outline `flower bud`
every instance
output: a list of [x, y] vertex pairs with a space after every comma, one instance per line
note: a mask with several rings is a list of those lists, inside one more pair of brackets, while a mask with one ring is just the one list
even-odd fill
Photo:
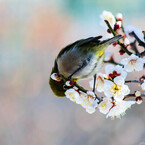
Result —
[[122, 55], [126, 52], [121, 48], [119, 52], [120, 54], [121, 55]]
[[141, 104], [143, 100], [143, 98], [141, 97], [136, 97], [136, 102], [137, 104]]
[[121, 13], [117, 13], [116, 16], [115, 16], [117, 21], [122, 21], [123, 19], [123, 15]]
[[56, 81], [61, 81], [61, 78], [59, 74], [57, 73], [53, 73], [52, 75], [51, 73], [51, 78]]
[[66, 81], [65, 85], [71, 87], [69, 86], [73, 86], [75, 82], [74, 82], [70, 80], [69, 80], [67, 81]]
[[110, 29], [107, 29], [107, 31], [110, 35], [111, 33]]
[[144, 81], [145, 79], [145, 75], [144, 75], [138, 80], [140, 81]]
[[113, 43], [114, 48], [118, 43], [119, 42], [114, 42], [116, 43]]
[[139, 91], [135, 91], [135, 96], [137, 97], [141, 96], [141, 92]]
[[114, 27], [114, 31], [115, 31], [121, 28], [121, 21], [119, 21], [115, 23]]

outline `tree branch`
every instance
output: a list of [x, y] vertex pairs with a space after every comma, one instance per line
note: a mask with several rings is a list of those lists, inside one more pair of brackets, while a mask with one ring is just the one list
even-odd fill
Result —
[[[136, 97], [135, 94], [128, 94], [128, 95], [124, 97], [124, 99], [134, 97]], [[145, 97], [145, 94], [141, 94], [141, 97]]]
[[129, 81], [125, 81], [125, 83], [137, 83], [142, 84], [143, 82], [144, 81], [132, 80], [127, 80]]
[[[109, 29], [114, 36], [118, 36], [117, 35], [114, 31], [111, 26], [107, 20], [104, 20]], [[118, 43], [122, 48], [128, 55], [129, 55], [133, 54], [129, 51], [128, 50], [119, 40]]]
[[135, 33], [134, 31], [130, 33], [138, 42], [141, 47], [142, 45], [145, 49], [145, 43], [139, 39], [139, 38]]
[[123, 66], [122, 64], [118, 63], [113, 60], [114, 61], [104, 61], [104, 63], [111, 63], [111, 64]]

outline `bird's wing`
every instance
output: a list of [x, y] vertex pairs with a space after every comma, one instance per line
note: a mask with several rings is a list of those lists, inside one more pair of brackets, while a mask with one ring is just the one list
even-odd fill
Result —
[[86, 45], [90, 46], [93, 46], [100, 43], [101, 41], [99, 40], [103, 37], [102, 36], [98, 36], [96, 37], [90, 37], [86, 39], [85, 39], [78, 44], [78, 46], [82, 47], [83, 46], [88, 46]]
[[75, 42], [68, 45], [64, 48], [62, 49], [58, 55], [58, 59], [64, 52], [70, 51], [68, 50], [75, 48], [73, 47], [77, 47], [75, 46], [82, 48], [80, 47], [87, 46], [85, 47], [90, 46], [88, 47], [95, 46], [97, 44], [98, 44], [102, 41], [98, 40], [102, 38], [102, 36], [98, 36], [96, 37], [90, 37], [86, 39], [83, 39], [76, 41]]

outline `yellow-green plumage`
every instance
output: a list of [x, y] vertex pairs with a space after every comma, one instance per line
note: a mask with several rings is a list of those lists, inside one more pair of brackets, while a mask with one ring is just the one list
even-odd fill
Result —
[[[52, 79], [51, 80], [51, 76], [49, 79], [49, 83], [52, 90], [55, 95], [59, 97], [64, 97], [65, 95], [64, 94], [65, 90], [63, 89], [64, 81], [62, 80], [58, 82]], [[51, 74], [54, 73], [59, 73], [58, 70], [57, 64], [55, 60], [54, 66], [52, 70]]]

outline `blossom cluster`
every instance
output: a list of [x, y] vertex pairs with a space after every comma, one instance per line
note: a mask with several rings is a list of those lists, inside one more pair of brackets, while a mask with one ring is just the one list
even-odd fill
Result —
[[[135, 34], [139, 40], [144, 43], [145, 43], [144, 34], [141, 28], [138, 27], [131, 24], [128, 25], [124, 27], [123, 22], [123, 15], [120, 13], [118, 13], [114, 16], [111, 12], [107, 11], [103, 11], [101, 15], [100, 16], [101, 20], [101, 24], [105, 27], [108, 33], [112, 38], [112, 33], [110, 29], [106, 27], [105, 22], [104, 24], [104, 20], [107, 20], [115, 34], [121, 34], [125, 37], [121, 40], [123, 40], [123, 43], [121, 43], [125, 46], [123, 47], [129, 47], [127, 46], [133, 47], [129, 44], [133, 44], [136, 40], [134, 36]], [[121, 47], [119, 52], [121, 56], [122, 55], [125, 53], [125, 52]], [[116, 46], [118, 43], [116, 42], [112, 45]]]
[[[140, 58], [133, 54], [127, 58], [122, 59], [121, 61], [122, 67], [121, 65], [117, 65], [115, 66], [111, 64], [106, 65], [105, 70], [105, 74], [99, 73], [97, 75], [96, 80], [95, 87], [98, 92], [103, 92], [105, 97], [101, 98], [101, 100], [99, 100], [96, 96], [94, 92], [90, 91], [84, 92], [80, 91], [77, 87], [72, 84], [73, 88], [67, 89], [65, 93], [66, 97], [77, 104], [79, 104], [84, 108], [85, 108], [87, 112], [91, 114], [95, 112], [97, 108], [98, 108], [100, 112], [107, 115], [106, 117], [110, 117], [113, 118], [115, 117], [120, 118], [120, 116], [125, 114], [125, 111], [129, 108], [134, 104], [137, 103], [139, 104], [141, 100], [140, 99], [136, 99], [136, 101], [128, 101], [124, 100], [125, 98], [130, 92], [129, 86], [125, 84], [125, 80], [127, 76], [127, 73], [135, 71], [139, 71], [143, 70], [143, 66], [145, 62], [145, 58]], [[58, 75], [54, 74], [52, 74], [52, 79], [60, 81], [60, 76], [58, 79]], [[90, 87], [93, 88], [94, 84], [94, 80], [90, 80]], [[138, 90], [135, 94], [137, 98], [139, 98], [141, 94]], [[145, 90], [145, 79], [141, 86], [142, 89]], [[68, 83], [68, 81], [66, 81], [66, 86], [71, 86], [71, 83]]]
[[[65, 92], [66, 98], [76, 103], [81, 105], [88, 113], [92, 114], [98, 109], [101, 113], [105, 114], [107, 119], [108, 117], [115, 118], [113, 117], [119, 118], [124, 115], [126, 110], [136, 103], [141, 104], [143, 100], [141, 91], [136, 90], [132, 93], [127, 83], [135, 82], [140, 85], [140, 90], [145, 91], [145, 74], [142, 75], [139, 80], [130, 80], [126, 81], [127, 75], [133, 72], [138, 72], [143, 70], [145, 66], [145, 51], [141, 52], [139, 51], [135, 44], [136, 40], [137, 40], [139, 44], [145, 48], [145, 37], [141, 29], [132, 25], [128, 25], [124, 27], [122, 22], [123, 20], [123, 16], [120, 12], [115, 16], [111, 12], [105, 11], [100, 15], [102, 22], [107, 21], [109, 25], [107, 29], [106, 29], [109, 34], [113, 34], [114, 36], [120, 34], [124, 36], [122, 40], [113, 44], [115, 47], [118, 43], [120, 46], [120, 54], [122, 55], [126, 52], [129, 56], [125, 58], [121, 59], [120, 63], [115, 62], [112, 52], [106, 52], [104, 62], [113, 63], [105, 65], [105, 73], [97, 73], [96, 80], [89, 81], [90, 87], [94, 91], [88, 91], [77, 85], [76, 86], [74, 81], [68, 80], [65, 81], [65, 85], [69, 87]], [[61, 76], [54, 72], [51, 76], [52, 79], [56, 81], [61, 81]], [[95, 93], [96, 90], [99, 93], [104, 93], [104, 97], [98, 97]], [[125, 100], [131, 96], [136, 98], [133, 100]], [[95, 91], [94, 89], [95, 86]]]

